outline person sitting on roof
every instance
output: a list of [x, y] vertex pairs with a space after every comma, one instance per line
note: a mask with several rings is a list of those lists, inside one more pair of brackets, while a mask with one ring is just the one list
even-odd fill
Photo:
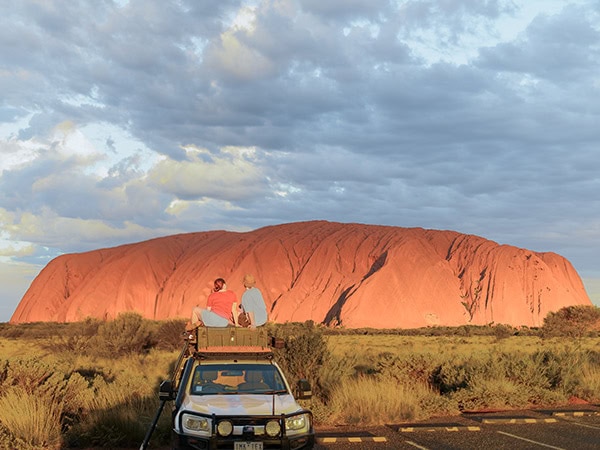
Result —
[[213, 327], [227, 327], [232, 320], [237, 326], [237, 297], [233, 291], [227, 289], [227, 286], [223, 278], [217, 278], [214, 282], [213, 292], [208, 296], [207, 305], [205, 309], [198, 307], [193, 308], [191, 320], [186, 326], [186, 331], [192, 331], [200, 326]]
[[249, 322], [248, 328], [254, 328], [265, 324], [268, 317], [265, 302], [261, 292], [256, 286], [256, 281], [253, 275], [248, 274], [244, 276], [243, 282], [245, 289], [241, 299], [241, 307], [242, 311], [248, 314]]

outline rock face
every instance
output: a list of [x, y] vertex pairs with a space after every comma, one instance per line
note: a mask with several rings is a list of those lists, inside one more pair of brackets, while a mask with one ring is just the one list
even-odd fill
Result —
[[31, 284], [11, 319], [13, 323], [43, 321], [71, 322], [90, 317], [110, 319], [125, 311], [134, 311], [150, 319], [188, 318], [194, 305], [205, 306], [214, 278], [223, 277], [240, 298], [243, 291], [242, 280], [245, 273], [254, 274], [266, 300], [271, 320], [278, 322], [311, 320], [331, 326], [387, 328], [412, 328], [421, 326], [501, 323], [513, 325], [541, 326], [547, 313], [571, 305], [592, 305], [579, 276], [567, 259], [553, 253], [539, 253], [493, 242], [480, 237], [447, 231], [313, 221], [272, 226], [245, 233], [214, 231], [175, 235], [117, 247], [61, 256], [50, 262]]

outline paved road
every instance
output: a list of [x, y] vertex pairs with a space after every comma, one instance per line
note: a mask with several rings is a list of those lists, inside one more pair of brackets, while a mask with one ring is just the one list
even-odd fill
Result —
[[537, 450], [544, 449], [567, 450], [600, 450], [600, 405], [559, 410], [535, 410], [495, 413], [465, 414], [456, 417], [432, 420], [425, 423], [409, 423], [388, 425], [376, 428], [361, 430], [347, 428], [317, 429], [317, 450], [377, 450], [382, 449], [419, 450]]

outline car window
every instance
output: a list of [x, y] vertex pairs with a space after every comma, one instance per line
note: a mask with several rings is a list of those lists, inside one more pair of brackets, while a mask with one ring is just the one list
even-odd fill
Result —
[[213, 394], [241, 394], [282, 393], [287, 392], [282, 376], [276, 367], [272, 365], [262, 364], [253, 364], [217, 364], [198, 365], [195, 370], [192, 380], [191, 393], [196, 395]]

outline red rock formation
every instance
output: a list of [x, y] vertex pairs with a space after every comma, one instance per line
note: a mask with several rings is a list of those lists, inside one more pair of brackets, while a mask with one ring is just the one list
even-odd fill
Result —
[[313, 221], [272, 226], [245, 233], [217, 231], [175, 235], [113, 248], [60, 256], [49, 263], [33, 282], [15, 311], [10, 322], [59, 321], [78, 321], [87, 317], [112, 318], [125, 311], [135, 311], [151, 319], [187, 318], [194, 305], [204, 306], [214, 279], [223, 276], [231, 289], [241, 296], [243, 275], [248, 272], [255, 275], [268, 305], [271, 320], [278, 322], [312, 320], [316, 322], [347, 327], [408, 328], [432, 325], [448, 325], [500, 323], [515, 325], [540, 326], [548, 312], [576, 304], [591, 305], [579, 276], [568, 261], [557, 254], [533, 252], [457, 232]]

